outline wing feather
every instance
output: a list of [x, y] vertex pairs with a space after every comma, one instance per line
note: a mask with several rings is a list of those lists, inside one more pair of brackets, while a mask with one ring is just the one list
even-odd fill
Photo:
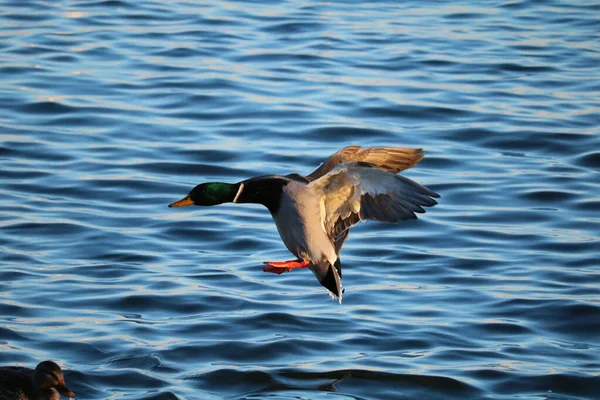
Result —
[[338, 151], [329, 157], [314, 171], [305, 178], [309, 181], [313, 181], [324, 176], [340, 164], [348, 162], [364, 162], [372, 164], [379, 168], [395, 173], [409, 168], [420, 162], [424, 155], [421, 149], [407, 148], [394, 148], [390, 147], [384, 148], [367, 148], [363, 149], [359, 146], [348, 146]]
[[[346, 231], [360, 220], [374, 220], [393, 223], [416, 218], [415, 213], [425, 213], [424, 207], [429, 207], [438, 203], [433, 199], [440, 196], [427, 188], [405, 177], [359, 162], [352, 162], [339, 165], [328, 174], [310, 183], [318, 195], [324, 211], [324, 226], [330, 238], [336, 242], [336, 253], [341, 249]], [[338, 246], [338, 239], [342, 239]]]

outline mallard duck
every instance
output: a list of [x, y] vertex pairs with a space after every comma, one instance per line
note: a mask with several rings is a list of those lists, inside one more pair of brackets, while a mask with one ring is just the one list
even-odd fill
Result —
[[72, 398], [76, 396], [65, 386], [63, 374], [61, 369], [57, 364], [52, 361], [42, 361], [33, 371], [29, 368], [9, 366], [0, 367], [0, 400], [60, 400], [61, 393], [68, 397]]
[[416, 218], [415, 213], [425, 213], [423, 206], [432, 206], [436, 204], [437, 193], [407, 178], [395, 173], [416, 165], [424, 156], [421, 149], [395, 148], [362, 148], [358, 146], [350, 146], [340, 150], [329, 157], [310, 175], [304, 176], [293, 174], [285, 176], [275, 175], [258, 176], [234, 184], [218, 182], [203, 183], [193, 188], [186, 197], [169, 205], [169, 207], [179, 207], [192, 205], [211, 206], [228, 202], [239, 203], [257, 203], [266, 206], [274, 220], [283, 243], [298, 259], [281, 262], [265, 262], [264, 271], [278, 274], [296, 268], [308, 267], [333, 298], [338, 298], [341, 305], [343, 290], [341, 281], [342, 271], [339, 255], [351, 227], [361, 220], [373, 220], [393, 223]]

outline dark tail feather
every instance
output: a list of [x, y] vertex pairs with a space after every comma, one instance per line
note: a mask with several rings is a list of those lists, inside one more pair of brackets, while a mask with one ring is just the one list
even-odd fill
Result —
[[342, 268], [340, 259], [339, 256], [334, 265], [339, 275], [340, 279], [342, 279]]
[[[344, 291], [342, 287], [340, 274], [338, 274], [338, 270], [329, 264], [328, 267], [327, 273], [323, 279], [319, 281], [329, 292], [333, 299], [338, 298], [340, 305], [342, 302], [342, 296]], [[340, 265], [340, 272], [341, 270], [341, 263]]]

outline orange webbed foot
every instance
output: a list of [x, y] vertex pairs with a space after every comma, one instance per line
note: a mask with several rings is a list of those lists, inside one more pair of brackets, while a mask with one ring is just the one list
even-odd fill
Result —
[[267, 266], [262, 268], [264, 272], [270, 272], [278, 274], [288, 271], [288, 272], [295, 268], [304, 268], [310, 266], [310, 261], [298, 260], [291, 260], [285, 261], [280, 262], [276, 261], [270, 262], [264, 262]]

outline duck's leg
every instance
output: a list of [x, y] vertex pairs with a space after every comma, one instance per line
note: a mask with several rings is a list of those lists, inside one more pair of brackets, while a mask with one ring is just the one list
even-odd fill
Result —
[[263, 267], [263, 272], [270, 272], [278, 274], [288, 271], [290, 271], [295, 268], [304, 268], [310, 266], [310, 261], [307, 261], [298, 259], [296, 260], [292, 260], [280, 262], [264, 262], [267, 266]]

